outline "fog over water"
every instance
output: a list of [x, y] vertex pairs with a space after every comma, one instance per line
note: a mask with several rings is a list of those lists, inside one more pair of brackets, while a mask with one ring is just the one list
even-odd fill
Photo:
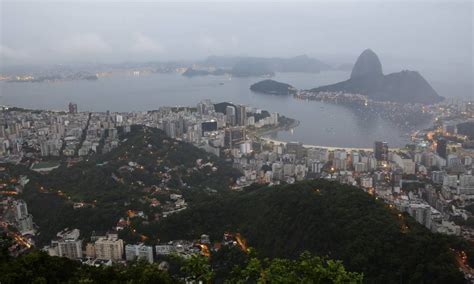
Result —
[[403, 69], [418, 70], [431, 82], [446, 82], [443, 88], [448, 89], [451, 83], [464, 84], [472, 95], [473, 37], [473, 2], [468, 0], [374, 1], [317, 1], [305, 2], [285, 1], [276, 3], [268, 1], [211, 2], [188, 1], [184, 2], [164, 1], [146, 1], [134, 2], [97, 0], [91, 1], [3, 0], [0, 5], [1, 21], [0, 56], [3, 67], [20, 64], [46, 64], [57, 63], [159, 61], [187, 59], [200, 59], [212, 55], [234, 55], [291, 57], [302, 54], [307, 54], [332, 64], [351, 63], [360, 52], [367, 48], [373, 49], [381, 59], [386, 73]]
[[[291, 96], [285, 97], [253, 93], [249, 89], [250, 85], [262, 79], [260, 78], [230, 78], [223, 76], [212, 76], [188, 78], [175, 73], [170, 74], [155, 74], [139, 76], [115, 76], [103, 78], [97, 81], [72, 81], [49, 83], [0, 83], [3, 91], [1, 103], [28, 108], [55, 109], [65, 110], [69, 101], [78, 103], [79, 111], [139, 111], [156, 109], [162, 106], [180, 106], [196, 105], [200, 100], [210, 99], [216, 102], [227, 101], [252, 106], [277, 112], [300, 121], [300, 125], [291, 132], [281, 131], [274, 138], [289, 141], [300, 141], [307, 144], [334, 146], [370, 147], [376, 139], [390, 141], [390, 146], [402, 146], [407, 140], [401, 136], [404, 132], [388, 121], [380, 118], [369, 117], [342, 106], [312, 101], [308, 102], [295, 99]], [[273, 79], [290, 83], [299, 88], [308, 88], [315, 85], [326, 84], [347, 78], [349, 72], [331, 71], [318, 74], [292, 73], [278, 73]]]
[[[385, 74], [406, 69], [419, 71], [441, 95], [447, 98], [473, 98], [473, 1], [444, 1], [436, 0], [414, 1], [364, 1], [258, 2], [251, 1], [235, 2], [161, 2], [141, 1], [137, 3], [119, 1], [21, 1], [5, 0], [0, 2], [0, 73], [7, 72], [21, 66], [40, 66], [58, 64], [149, 62], [181, 60], [200, 60], [212, 55], [230, 56], [290, 57], [305, 54], [323, 61], [332, 66], [354, 62], [362, 50], [370, 48], [378, 54]], [[106, 111], [123, 111], [146, 110], [165, 105], [193, 105], [202, 99], [209, 98], [215, 101], [232, 101], [277, 111], [301, 121], [301, 125], [292, 132], [280, 132], [277, 137], [287, 140], [297, 140], [312, 144], [346, 146], [370, 146], [375, 139], [387, 140], [396, 147], [406, 142], [399, 129], [386, 120], [363, 117], [344, 107], [319, 103], [298, 101], [293, 99], [252, 94], [248, 86], [262, 78], [197, 77], [189, 79], [176, 74], [156, 74], [144, 76], [113, 76], [93, 82], [73, 81], [50, 83], [0, 83], [0, 103], [30, 108], [63, 109], [70, 100], [76, 102], [81, 110]], [[310, 88], [337, 82], [348, 78], [349, 72], [332, 71], [319, 74], [289, 73], [276, 75], [275, 80], [289, 83], [299, 88]]]

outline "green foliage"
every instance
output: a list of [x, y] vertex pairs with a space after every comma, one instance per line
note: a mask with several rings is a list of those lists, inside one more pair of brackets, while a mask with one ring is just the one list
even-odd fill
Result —
[[[347, 272], [341, 262], [323, 259], [304, 252], [297, 260], [280, 259], [266, 260], [261, 261], [253, 255], [242, 264], [235, 263], [233, 274], [228, 273], [219, 278], [215, 278], [214, 272], [216, 264], [211, 265], [208, 258], [198, 255], [177, 261], [180, 267], [179, 273], [174, 274], [173, 272], [160, 269], [158, 263], [150, 264], [143, 262], [130, 263], [126, 266], [116, 265], [109, 267], [99, 267], [83, 265], [79, 262], [65, 258], [51, 257], [41, 251], [34, 251], [23, 256], [0, 263], [0, 283], [7, 283], [181, 283], [185, 282], [202, 283], [331, 283], [362, 283], [362, 274]], [[231, 252], [227, 250], [224, 254]]]
[[257, 188], [247, 192], [222, 194], [198, 202], [179, 214], [170, 216], [154, 229], [163, 241], [175, 239], [189, 239], [202, 234], [209, 234], [213, 240], [220, 239], [223, 231], [240, 232], [247, 240], [250, 246], [255, 247], [264, 257], [296, 258], [305, 250], [315, 254], [342, 260], [347, 269], [362, 273], [368, 282], [390, 281], [395, 282], [439, 282], [462, 283], [464, 278], [457, 268], [453, 254], [449, 249], [452, 242], [444, 237], [430, 232], [408, 216], [402, 217], [408, 228], [406, 232], [401, 229], [403, 224], [396, 211], [389, 210], [383, 203], [354, 187], [324, 180], [312, 180], [291, 185]]
[[284, 96], [296, 93], [296, 91], [293, 86], [283, 83], [268, 79], [266, 80], [260, 81], [250, 86], [250, 89], [255, 92], [264, 93], [275, 95], [282, 95]]
[[7, 262], [2, 262], [0, 265], [0, 283], [52, 283], [67, 282], [78, 278], [74, 275], [80, 270], [77, 262], [67, 259], [55, 257], [49, 257], [46, 253], [36, 251]]
[[[106, 154], [93, 156], [70, 167], [64, 165], [46, 175], [41, 175], [20, 166], [5, 165], [14, 177], [24, 173], [32, 180], [26, 186], [23, 193], [20, 197], [25, 200], [40, 230], [39, 244], [45, 244], [59, 231], [67, 227], [79, 228], [84, 236], [88, 236], [93, 231], [104, 232], [111, 229], [121, 217], [125, 216], [126, 210], [133, 209], [150, 213], [151, 209], [143, 201], [151, 195], [142, 189], [153, 185], [170, 188], [186, 195], [209, 188], [218, 191], [228, 190], [229, 185], [241, 174], [225, 161], [190, 144], [174, 140], [166, 136], [164, 132], [158, 129], [141, 126], [131, 126], [131, 132], [121, 135], [122, 142], [119, 147]], [[144, 168], [120, 171], [119, 168], [128, 167], [129, 162], [136, 162]], [[211, 163], [215, 168], [210, 167], [196, 168], [197, 159], [202, 159], [203, 163]], [[73, 209], [73, 202], [83, 202], [87, 205], [79, 209]], [[164, 173], [171, 176], [170, 181], [164, 182]]]
[[275, 258], [271, 260], [265, 259], [263, 262], [256, 258], [250, 259], [247, 266], [238, 272], [235, 277], [226, 281], [229, 283], [318, 283], [362, 283], [363, 274], [347, 272], [340, 261], [327, 260], [314, 256], [307, 252], [303, 252], [297, 260]]
[[191, 281], [208, 283], [212, 280], [214, 275], [210, 266], [207, 258], [203, 256], [199, 255], [194, 255], [185, 260], [182, 267], [181, 266], [181, 270], [186, 276], [186, 280]]
[[13, 244], [13, 240], [9, 237], [8, 237], [6, 233], [2, 233], [0, 236], [0, 262], [5, 262], [9, 260], [10, 258], [9, 251], [9, 247]]

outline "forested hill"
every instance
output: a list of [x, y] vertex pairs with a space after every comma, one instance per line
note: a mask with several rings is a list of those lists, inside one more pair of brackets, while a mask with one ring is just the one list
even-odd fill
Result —
[[267, 94], [278, 95], [284, 96], [289, 95], [296, 93], [297, 90], [292, 86], [288, 84], [283, 83], [268, 79], [266, 80], [260, 81], [251, 85], [250, 88], [253, 92], [263, 93]]
[[[93, 157], [71, 166], [64, 165], [46, 175], [40, 175], [27, 170], [8, 166], [12, 171], [22, 172], [30, 178], [31, 182], [27, 184], [21, 197], [27, 202], [28, 207], [40, 229], [40, 243], [47, 242], [58, 232], [66, 227], [77, 228], [86, 236], [95, 230], [100, 231], [110, 230], [121, 217], [126, 217], [127, 209], [142, 211], [149, 216], [160, 213], [160, 207], [149, 206], [154, 199], [164, 203], [169, 199], [165, 197], [171, 193], [186, 194], [199, 190], [216, 191], [227, 190], [240, 173], [223, 160], [189, 144], [168, 138], [162, 130], [140, 126], [133, 126], [130, 133], [121, 133], [121, 143], [117, 148], [106, 154]], [[73, 209], [74, 203], [82, 204], [81, 208]]]
[[345, 266], [351, 271], [363, 272], [365, 280], [372, 283], [390, 282], [397, 283], [463, 283], [463, 276], [458, 269], [450, 247], [455, 241], [444, 236], [433, 234], [407, 216], [387, 207], [381, 202], [357, 188], [321, 180], [313, 180], [295, 184], [275, 187], [263, 187], [246, 192], [217, 197], [204, 201], [177, 215], [170, 217], [162, 223], [157, 232], [162, 240], [183, 238], [188, 239], [208, 232], [214, 240], [225, 231], [240, 232], [247, 240], [249, 245], [255, 248], [265, 256], [274, 257], [295, 257], [304, 250], [342, 260]]

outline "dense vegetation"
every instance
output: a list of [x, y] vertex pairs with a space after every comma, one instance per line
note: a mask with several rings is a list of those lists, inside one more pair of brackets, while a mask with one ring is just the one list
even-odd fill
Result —
[[381, 202], [354, 187], [339, 184], [322, 180], [315, 180], [277, 187], [263, 187], [240, 194], [229, 194], [202, 201], [178, 215], [171, 216], [158, 227], [154, 229], [163, 240], [195, 237], [207, 232], [214, 240], [221, 235], [223, 230], [239, 232], [246, 238], [250, 246], [254, 247], [266, 257], [296, 257], [302, 252], [306, 250], [319, 255], [326, 255], [332, 258], [341, 259], [349, 270], [364, 273], [364, 279], [374, 283], [385, 282], [463, 283], [463, 277], [457, 268], [453, 254], [449, 248], [454, 242], [446, 236], [433, 234], [417, 223], [413, 219], [387, 207]]
[[109, 267], [99, 267], [83, 265], [78, 262], [66, 258], [52, 257], [43, 252], [34, 251], [16, 258], [11, 258], [8, 254], [8, 241], [4, 236], [0, 236], [0, 283], [7, 283], [163, 283], [183, 283], [193, 281], [207, 283], [215, 282], [224, 283], [276, 283], [295, 283], [312, 281], [310, 283], [360, 283], [362, 279], [362, 274], [347, 272], [341, 262], [317, 257], [307, 253], [302, 254], [297, 260], [279, 259], [260, 259], [253, 253], [247, 254], [234, 247], [226, 247], [214, 254], [209, 258], [197, 255], [185, 260], [174, 255], [166, 260], [168, 264], [166, 269], [158, 263], [150, 264], [143, 262], [132, 263], [126, 266], [116, 265]]
[[[69, 167], [64, 165], [47, 175], [39, 175], [24, 168], [10, 167], [12, 171], [25, 174], [31, 179], [20, 197], [26, 201], [35, 221], [40, 227], [40, 243], [47, 242], [59, 231], [67, 227], [78, 227], [86, 236], [94, 230], [101, 231], [109, 230], [128, 209], [144, 211], [148, 215], [152, 215], [157, 209], [150, 208], [146, 202], [150, 196], [150, 188], [154, 186], [185, 195], [192, 195], [195, 191], [208, 190], [217, 191], [227, 189], [240, 174], [223, 160], [189, 144], [168, 138], [161, 130], [134, 126], [129, 133], [123, 133], [121, 146], [106, 154], [95, 156]], [[85, 206], [79, 209], [73, 209], [73, 202], [83, 202]], [[196, 162], [200, 159], [204, 165], [209, 162], [213, 166], [198, 167]], [[130, 161], [137, 164], [133, 167], [129, 166]]]
[[250, 86], [250, 90], [261, 93], [277, 95], [281, 95], [284, 96], [296, 93], [296, 89], [290, 85], [272, 80], [268, 79], [255, 83]]

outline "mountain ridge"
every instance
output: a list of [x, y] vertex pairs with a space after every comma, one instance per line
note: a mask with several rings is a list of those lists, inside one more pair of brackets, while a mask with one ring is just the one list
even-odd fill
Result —
[[417, 71], [402, 70], [402, 71], [384, 75], [382, 71], [382, 65], [376, 54], [370, 49], [365, 49], [358, 58], [352, 70], [350, 78], [348, 80], [311, 89], [314, 92], [322, 92], [326, 91], [333, 92], [340, 92], [357, 93], [368, 96], [369, 99], [380, 101], [388, 101], [400, 103], [410, 103], [433, 104], [441, 101], [445, 99], [438, 94], [421, 74]]

